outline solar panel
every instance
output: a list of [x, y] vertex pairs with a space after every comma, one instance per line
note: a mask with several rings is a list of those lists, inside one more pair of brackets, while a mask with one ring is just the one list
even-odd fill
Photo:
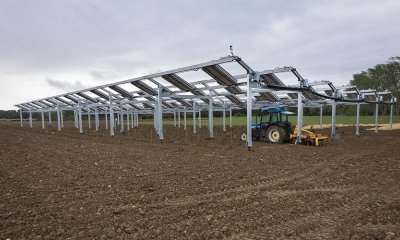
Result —
[[333, 90], [326, 90], [324, 91], [327, 96], [333, 96]]
[[218, 65], [213, 65], [211, 66], [203, 67], [202, 70], [212, 77], [212, 78], [216, 80], [218, 84], [228, 87], [224, 88], [231, 93], [234, 94], [239, 94], [243, 93], [241, 89], [237, 86], [237, 80], [229, 73], [224, 69]]
[[131, 83], [131, 84], [143, 91], [150, 95], [156, 96], [157, 95], [157, 91], [156, 91], [147, 84], [141, 81], [134, 81], [132, 82]]
[[54, 105], [52, 104], [50, 104], [46, 102], [43, 100], [39, 100], [38, 102], [43, 104], [49, 107], [54, 107]]
[[232, 102], [240, 106], [243, 106], [243, 104], [239, 98], [237, 96], [233, 95], [229, 95], [225, 97], [230, 100]]
[[163, 75], [162, 78], [166, 80], [173, 85], [179, 88], [180, 90], [185, 91], [189, 91], [193, 89], [193, 87], [186, 81], [179, 76], [175, 74], [170, 74], [166, 75]]
[[259, 97], [263, 100], [266, 100], [271, 102], [275, 102], [279, 101], [279, 100], [278, 96], [272, 93], [266, 92], [261, 92]]
[[376, 96], [374, 95], [365, 95], [365, 99], [368, 101], [376, 101]]
[[65, 104], [72, 106], [76, 106], [74, 104], [65, 100], [60, 97], [55, 97], [55, 99], [59, 101], [64, 103]]
[[269, 74], [264, 74], [260, 75], [260, 79], [261, 77], [267, 84], [279, 86], [286, 86], [275, 74], [271, 73]]
[[76, 99], [76, 98], [69, 95], [64, 95], [64, 97], [71, 100], [76, 103], [78, 103], [78, 99]]
[[93, 98], [84, 93], [81, 92], [76, 94], [92, 102], [98, 102]]
[[133, 97], [131, 93], [130, 93], [124, 89], [116, 85], [114, 86], [110, 86], [109, 88], [119, 93], [120, 94], [122, 94], [120, 95], [127, 98], [131, 98]]
[[94, 90], [90, 90], [91, 92], [102, 98], [106, 100], [109, 100], [109, 96], [106, 94], [97, 89], [92, 89]]
[[358, 94], [354, 93], [346, 93], [347, 98], [350, 99], [358, 99]]

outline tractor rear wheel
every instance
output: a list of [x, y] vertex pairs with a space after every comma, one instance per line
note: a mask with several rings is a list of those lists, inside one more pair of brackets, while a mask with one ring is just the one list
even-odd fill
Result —
[[275, 126], [272, 126], [267, 129], [266, 140], [267, 142], [271, 143], [282, 144], [286, 138], [286, 135], [284, 129], [281, 127], [277, 126], [273, 125]]

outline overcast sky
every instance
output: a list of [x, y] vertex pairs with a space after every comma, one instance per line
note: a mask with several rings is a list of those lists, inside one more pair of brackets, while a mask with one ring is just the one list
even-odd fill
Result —
[[386, 61], [390, 56], [400, 56], [400, 0], [313, 1], [239, 0], [166, 1], [66, 0], [0, 0], [0, 109], [15, 109], [13, 105], [22, 102], [88, 87], [208, 61], [229, 55], [229, 45], [233, 45], [235, 53], [256, 70], [272, 69], [281, 66], [295, 66], [303, 76], [311, 81], [320, 80], [330, 80], [337, 85], [346, 84], [352, 79], [352, 74]]

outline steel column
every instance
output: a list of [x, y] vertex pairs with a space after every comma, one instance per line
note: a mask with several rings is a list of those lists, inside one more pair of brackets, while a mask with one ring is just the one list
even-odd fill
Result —
[[159, 138], [161, 141], [164, 140], [163, 126], [162, 109], [162, 87], [159, 86], [158, 88], [157, 103], [157, 120], [158, 128]]
[[158, 133], [158, 125], [157, 120], [158, 122], [157, 118], [158, 120], [157, 115], [157, 105], [156, 107], [153, 111], [153, 122], [154, 130], [155, 128], [157, 135]]
[[99, 119], [97, 107], [95, 107], [95, 130], [98, 131], [99, 125]]
[[44, 116], [44, 112], [42, 109], [41, 113], [42, 127], [42, 129], [45, 129], [45, 125]]
[[58, 131], [61, 131], [61, 124], [60, 109], [58, 104], [57, 107], [57, 127]]
[[61, 124], [61, 128], [64, 128], [63, 113], [62, 108], [61, 110], [60, 108], [60, 112]]
[[375, 133], [378, 133], [378, 119], [379, 111], [378, 113], [379, 109], [379, 105], [377, 102], [375, 112]]
[[30, 128], [34, 127], [33, 126], [32, 119], [32, 113], [30, 109], [29, 114], [29, 120]]
[[134, 114], [135, 113], [131, 112], [131, 127], [133, 130], [134, 126]]
[[184, 129], [186, 132], [187, 128], [187, 122], [186, 119], [187, 121], [186, 114], [187, 116], [186, 112], [187, 114], [186, 108], [185, 106], [184, 111]]
[[233, 125], [232, 122], [232, 107], [231, 105], [229, 111], [230, 123], [230, 127], [231, 129]]
[[199, 128], [201, 128], [201, 109], [199, 109], [199, 110], [198, 114], [199, 112], [198, 120]]
[[91, 127], [91, 109], [89, 108], [87, 108], [87, 111], [88, 125], [89, 130]]
[[53, 124], [52, 123], [51, 115], [51, 111], [48, 112], [48, 117], [49, 125]]
[[130, 128], [130, 113], [131, 112], [127, 111], [127, 129], [129, 132]]
[[120, 108], [120, 133], [125, 133], [124, 122], [124, 111], [121, 103]]
[[196, 134], [196, 114], [195, 105], [195, 101], [193, 101], [193, 106], [191, 107], [193, 107], [192, 111], [193, 117], [193, 133]]
[[182, 127], [181, 126], [181, 118], [180, 109], [178, 109], [178, 128]]
[[74, 110], [74, 122], [75, 128], [77, 128], [79, 127], [78, 124], [79, 126], [78, 121], [78, 115], [77, 110]]
[[112, 101], [112, 97], [110, 93], [109, 96], [109, 103], [110, 115], [109, 113], [110, 117], [110, 136], [113, 137], [115, 133], [114, 131], [115, 127], [114, 111], [113, 108]]
[[83, 134], [83, 130], [82, 115], [82, 108], [80, 98], [78, 101], [78, 113], [79, 117], [78, 115], [79, 119], [79, 130], [80, 134]]
[[389, 129], [392, 130], [393, 128], [392, 129], [393, 121], [393, 103], [390, 107], [390, 118]]
[[20, 109], [19, 113], [20, 111], [20, 126], [23, 127], [23, 122], [22, 109]]
[[104, 113], [105, 117], [105, 129], [108, 130], [108, 115], [107, 117], [108, 113], [107, 115], [107, 109], [105, 109], [105, 115]]
[[226, 116], [225, 101], [223, 104], [223, 130], [225, 133], [226, 129]]
[[336, 102], [334, 99], [332, 102], [332, 117], [331, 136], [335, 136], [336, 134]]
[[297, 112], [298, 110], [297, 128], [297, 142], [300, 143], [302, 142], [301, 138], [303, 123], [303, 108], [302, 97], [302, 93], [300, 92], [298, 92], [298, 107]]
[[323, 122], [322, 118], [323, 120], [323, 107], [321, 104], [320, 109], [320, 129], [322, 129]]
[[246, 145], [249, 149], [250, 148], [253, 146], [252, 131], [252, 95], [251, 82], [252, 78], [251, 74], [248, 73], [247, 76], [247, 96], [246, 100], [247, 104], [247, 120], [246, 124], [247, 130]]
[[176, 129], [177, 124], [176, 123], [176, 112], [174, 109], [173, 114], [174, 126]]
[[213, 100], [211, 95], [210, 94], [209, 105], [209, 120], [208, 118], [209, 124], [208, 123], [209, 132], [209, 136], [210, 138], [214, 138], [213, 125]]
[[356, 112], [357, 110], [356, 115], [357, 113], [356, 118], [356, 136], [359, 136], [360, 134], [359, 128], [360, 120], [360, 103], [357, 103], [357, 108]]

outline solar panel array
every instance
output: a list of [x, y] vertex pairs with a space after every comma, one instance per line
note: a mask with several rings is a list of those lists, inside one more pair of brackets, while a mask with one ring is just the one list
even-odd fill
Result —
[[[102, 111], [110, 107], [126, 110], [144, 111], [155, 110], [159, 86], [163, 89], [162, 106], [167, 109], [191, 108], [194, 101], [197, 108], [206, 107], [212, 97], [216, 106], [226, 106], [238, 108], [246, 108], [246, 75], [253, 70], [240, 58], [236, 56], [230, 56], [219, 59], [191, 66], [108, 84], [26, 102], [14, 105], [25, 111], [39, 111], [59, 108], [66, 109], [75, 109], [78, 105], [89, 108], [97, 108]], [[273, 104], [297, 100], [298, 96], [296, 91], [275, 90], [275, 91], [256, 92], [252, 97], [253, 103]], [[268, 86], [276, 86], [291, 89], [277, 76], [283, 72], [293, 73], [293, 77], [297, 80], [304, 80], [294, 67], [287, 67], [278, 69], [261, 71], [259, 77], [259, 83]], [[322, 96], [333, 97], [335, 89], [331, 83], [321, 84], [329, 88], [324, 90], [311, 86], [308, 91], [302, 91], [304, 103], [326, 103], [329, 99]], [[212, 79], [198, 80], [186, 79], [180, 74], [200, 70]], [[344, 99], [358, 99], [358, 93], [353, 91], [342, 91]], [[376, 101], [375, 91], [371, 90], [370, 94], [364, 94], [367, 101]], [[235, 75], [229, 71], [224, 66], [231, 67], [235, 65], [235, 71], [240, 73]], [[126, 85], [130, 85], [134, 90], [129, 90]], [[172, 84], [167, 86], [165, 83]]]

